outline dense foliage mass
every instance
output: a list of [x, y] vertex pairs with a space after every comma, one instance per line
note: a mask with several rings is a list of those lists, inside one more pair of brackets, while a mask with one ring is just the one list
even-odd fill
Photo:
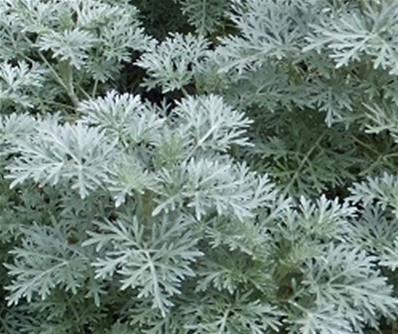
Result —
[[0, 334], [247, 334], [325, 334], [394, 333], [398, 325], [398, 133], [398, 3], [393, 0], [0, 0], [0, 263]]

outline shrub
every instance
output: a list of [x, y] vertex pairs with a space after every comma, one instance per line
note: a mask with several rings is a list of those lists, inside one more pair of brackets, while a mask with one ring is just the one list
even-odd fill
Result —
[[328, 334], [393, 332], [398, 314], [397, 276], [398, 258], [398, 79], [398, 4], [392, 0], [169, 0], [165, 1], [147, 0], [5, 0], [0, 2], [0, 189], [0, 243], [1, 251], [0, 334], [139, 334], [246, 334], [279, 333]]

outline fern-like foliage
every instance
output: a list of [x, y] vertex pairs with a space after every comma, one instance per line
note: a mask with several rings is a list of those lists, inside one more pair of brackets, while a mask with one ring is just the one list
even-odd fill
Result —
[[355, 334], [392, 333], [398, 322], [398, 193], [397, 50], [398, 8], [395, 1], [344, 0], [134, 0], [5, 0], [0, 3], [0, 305], [0, 334], [269, 334]]

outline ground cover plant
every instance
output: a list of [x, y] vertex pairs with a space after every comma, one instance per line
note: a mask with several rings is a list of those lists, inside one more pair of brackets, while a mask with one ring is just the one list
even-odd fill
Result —
[[398, 325], [398, 30], [398, 2], [389, 0], [5, 0], [0, 1], [0, 334], [8, 334], [318, 334], [396, 333]]

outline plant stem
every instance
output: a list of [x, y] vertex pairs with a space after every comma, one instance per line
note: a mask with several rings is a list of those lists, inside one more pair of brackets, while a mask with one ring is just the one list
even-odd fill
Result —
[[[39, 51], [38, 52], [39, 56], [47, 66], [50, 70], [60, 85], [64, 88], [72, 102], [75, 107], [77, 107], [79, 100], [74, 90], [73, 81], [73, 70], [70, 64], [63, 62], [62, 67], [65, 72], [65, 79], [62, 78], [48, 61], [44, 55]], [[66, 83], [65, 81], [66, 78]]]

